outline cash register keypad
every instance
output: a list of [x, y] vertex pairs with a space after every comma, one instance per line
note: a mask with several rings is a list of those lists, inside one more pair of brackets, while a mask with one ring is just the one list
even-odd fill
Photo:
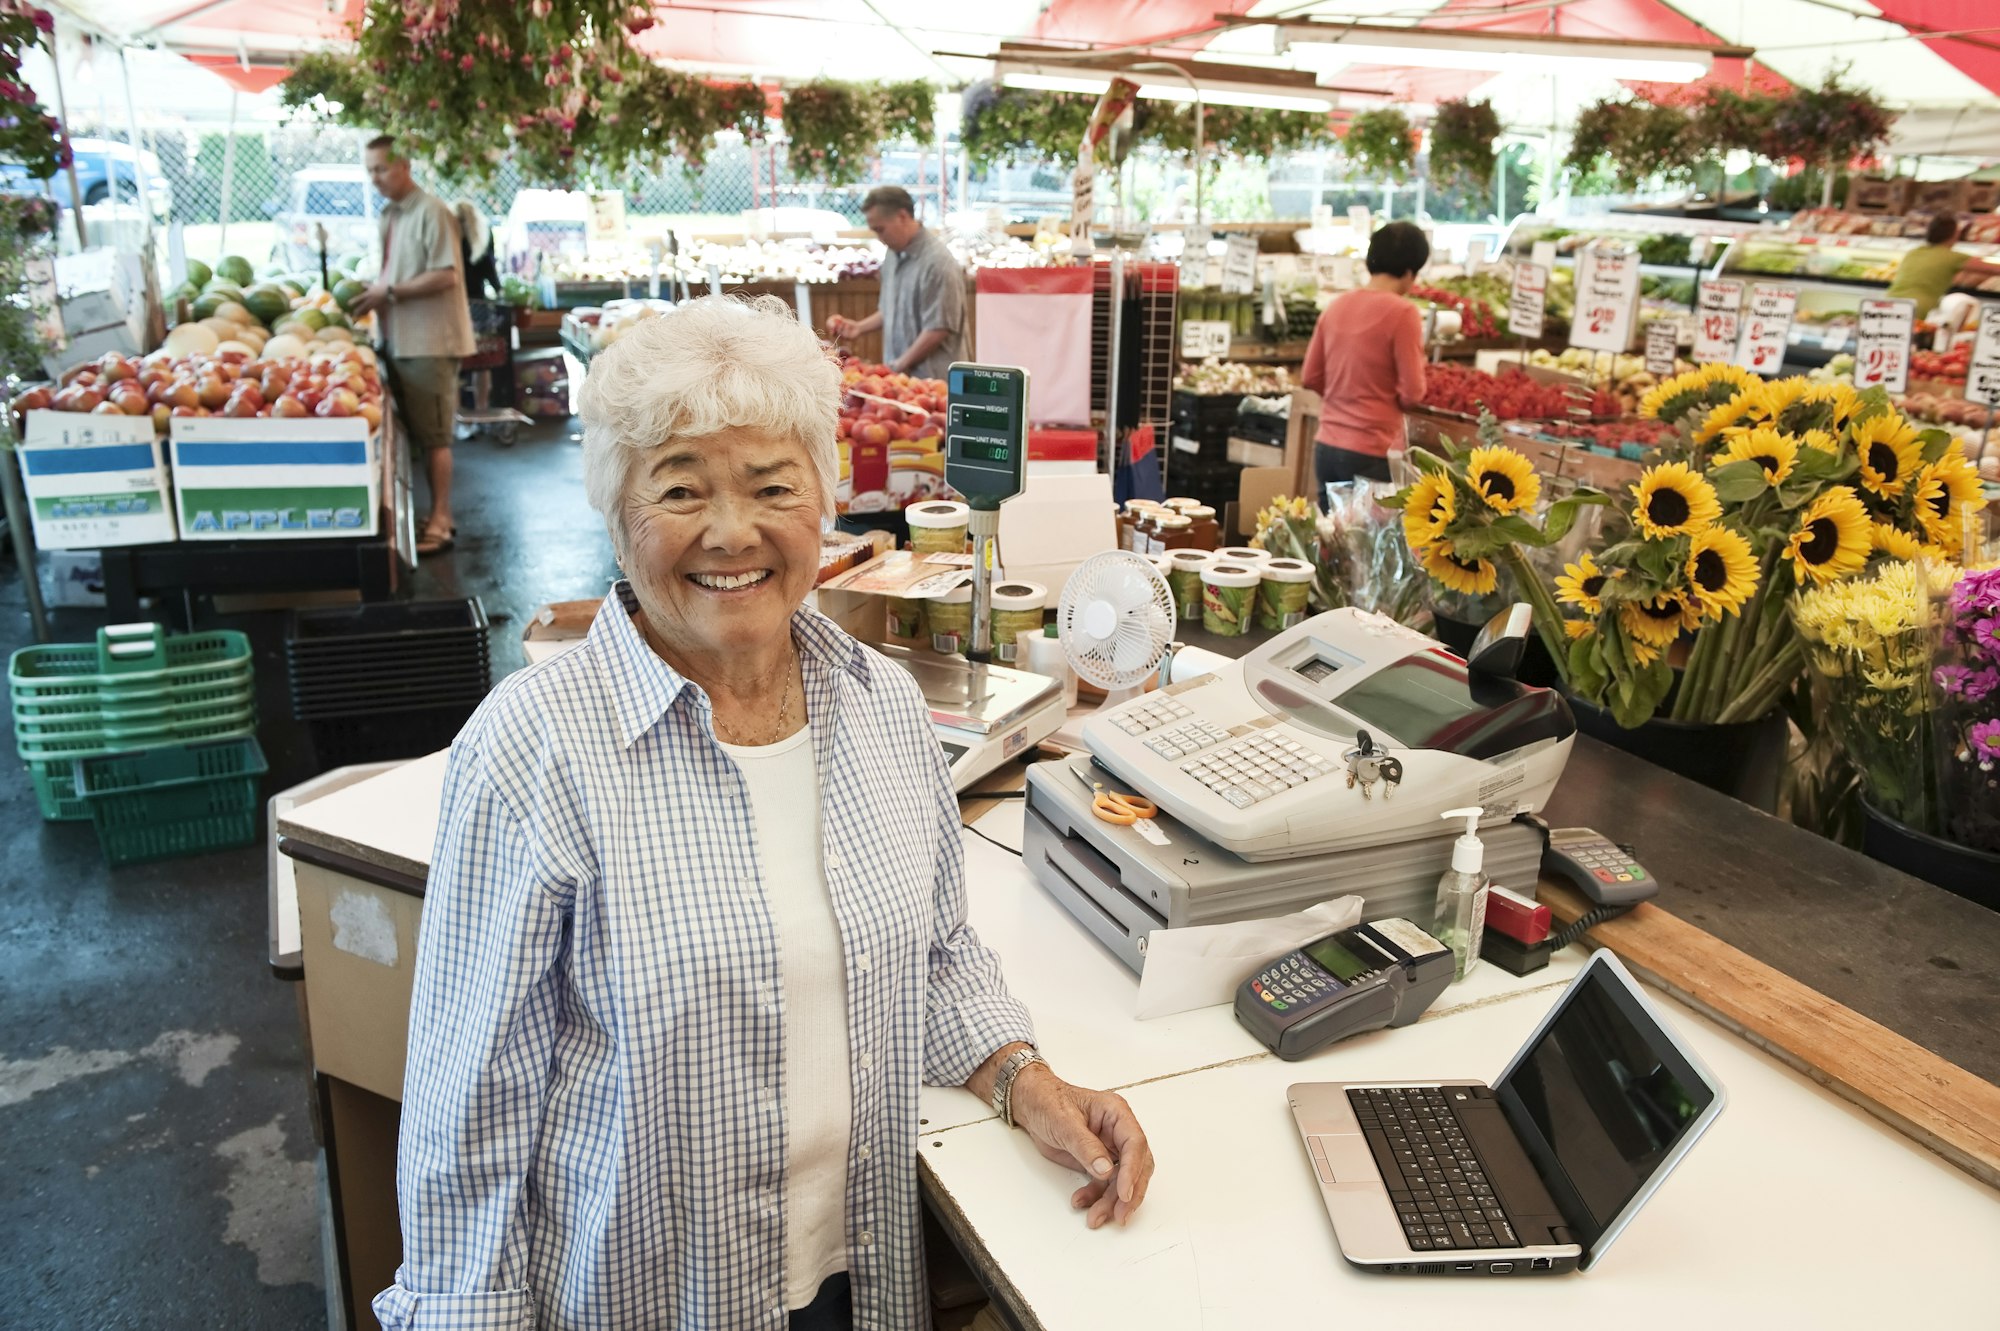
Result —
[[1127, 733], [1135, 735], [1146, 733], [1189, 718], [1193, 715], [1190, 709], [1170, 698], [1155, 695], [1147, 698], [1117, 715], [1114, 719], [1116, 724]]
[[1182, 770], [1240, 810], [1310, 781], [1334, 774], [1337, 765], [1281, 734], [1266, 730], [1241, 737], [1180, 764]]

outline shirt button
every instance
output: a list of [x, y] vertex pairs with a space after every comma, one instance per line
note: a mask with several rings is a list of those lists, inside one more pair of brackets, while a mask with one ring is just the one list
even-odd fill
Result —
[[842, 860], [838, 853], [829, 851], [826, 855], [825, 860], [827, 868], [835, 870], [842, 868], [843, 866]]
[[859, 1064], [863, 1071], [867, 1071], [872, 1069], [873, 1063], [872, 1053], [868, 1052], [863, 1052], [860, 1057]]
[[858, 1238], [858, 1243], [863, 1247], [868, 1247], [872, 1246], [872, 1232], [864, 1230], [859, 1233]]
[[761, 1001], [768, 1005], [772, 1003], [774, 995], [771, 986], [763, 986], [759, 992]]
[[870, 954], [865, 951], [856, 955], [856, 964], [857, 970], [864, 973], [870, 970], [871, 966], [871, 959]]
[[865, 1143], [858, 1145], [857, 1155], [860, 1160], [865, 1161], [871, 1157], [872, 1151], [870, 1146]]

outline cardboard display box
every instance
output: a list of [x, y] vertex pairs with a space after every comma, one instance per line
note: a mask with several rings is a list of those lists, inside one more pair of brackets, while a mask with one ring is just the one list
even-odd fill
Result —
[[374, 536], [379, 528], [381, 471], [378, 461], [379, 440], [360, 417], [325, 419], [186, 417], [172, 420], [172, 452], [175, 507], [183, 540], [299, 539]]
[[93, 549], [174, 541], [176, 531], [167, 475], [150, 417], [34, 410], [27, 413], [20, 462], [36, 545], [44, 550]]

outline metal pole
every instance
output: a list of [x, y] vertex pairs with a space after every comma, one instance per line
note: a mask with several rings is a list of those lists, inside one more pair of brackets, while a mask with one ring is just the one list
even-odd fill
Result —
[[0, 426], [0, 444], [4, 444], [5, 459], [0, 466], [0, 496], [9, 529], [9, 536], [20, 574], [32, 628], [37, 642], [46, 643], [50, 637], [46, 609], [42, 600], [33, 534], [18, 465], [20, 450], [13, 424], [14, 416], [12, 405], [14, 382], [11, 378], [0, 382], [0, 412], [4, 412], [5, 424]]
[[144, 146], [138, 128], [129, 74], [129, 63], [124, 47], [119, 47], [119, 59], [128, 123], [128, 136], [133, 151], [138, 200], [142, 217], [142, 235], [149, 237], [154, 229], [150, 195], [151, 185], [150, 174], [144, 162]]
[[1119, 463], [1119, 369], [1121, 350], [1121, 320], [1125, 262], [1125, 251], [1114, 246], [1109, 271], [1107, 354], [1105, 443], [1108, 466], [1114, 476]]
[[225, 142], [220, 192], [220, 205], [218, 245], [217, 255], [228, 255], [227, 234], [232, 207], [233, 175], [236, 147], [236, 127], [240, 93], [232, 86], [228, 125]]
[[1129, 70], [1153, 69], [1174, 73], [1187, 83], [1194, 96], [1195, 124], [1195, 140], [1193, 158], [1195, 177], [1195, 225], [1201, 225], [1204, 219], [1203, 157], [1205, 152], [1205, 107], [1200, 85], [1188, 70], [1181, 65], [1162, 61], [1145, 61], [1127, 66]]
[[[113, 237], [117, 237], [119, 222], [119, 198], [117, 168], [114, 157], [107, 151], [105, 158], [108, 183], [107, 202], [110, 207]], [[93, 79], [96, 87], [99, 116], [99, 132], [109, 135], [109, 118], [103, 79], [98, 73], [96, 56], [100, 46], [94, 41], [90, 48]]]
[[59, 44], [56, 32], [52, 33], [50, 41], [51, 62], [53, 70], [63, 146], [71, 153], [66, 172], [70, 187], [72, 214], [80, 249], [87, 249], [89, 244], [83, 211], [83, 202], [74, 163], [70, 134], [64, 81], [62, 76]]

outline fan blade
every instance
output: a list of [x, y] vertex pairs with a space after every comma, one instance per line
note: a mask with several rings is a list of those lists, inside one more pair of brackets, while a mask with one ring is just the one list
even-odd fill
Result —
[[1111, 649], [1111, 656], [1116, 667], [1122, 671], [1145, 670], [1155, 662], [1166, 640], [1161, 634], [1156, 620], [1143, 616], [1132, 616], [1121, 621], [1120, 631]]
[[1115, 578], [1107, 579], [1100, 595], [1113, 604], [1121, 615], [1128, 614], [1149, 604], [1153, 598], [1151, 579], [1135, 570], [1120, 568]]

